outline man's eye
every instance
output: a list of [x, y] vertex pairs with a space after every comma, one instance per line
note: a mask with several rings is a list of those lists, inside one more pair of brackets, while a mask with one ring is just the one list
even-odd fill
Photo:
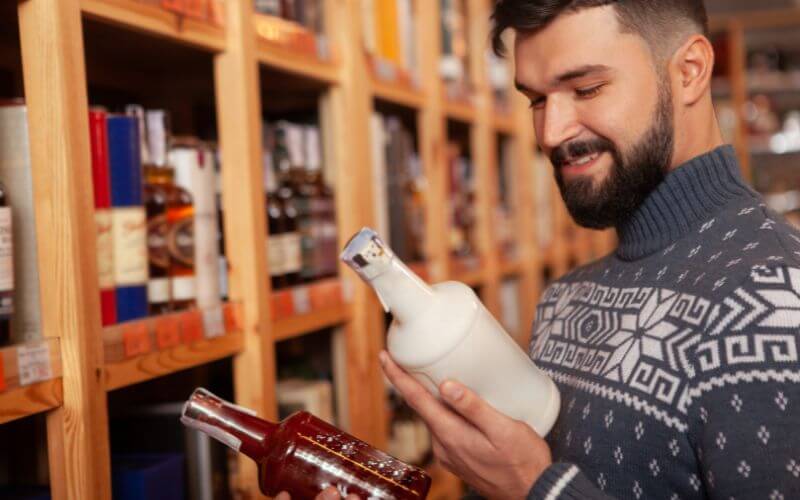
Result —
[[540, 98], [532, 99], [530, 101], [530, 106], [528, 106], [532, 109], [541, 109], [545, 106], [546, 98], [544, 97], [538, 97]]
[[589, 98], [594, 97], [599, 94], [600, 90], [604, 85], [597, 85], [597, 86], [586, 88], [576, 89], [576, 93], [578, 97], [583, 98]]

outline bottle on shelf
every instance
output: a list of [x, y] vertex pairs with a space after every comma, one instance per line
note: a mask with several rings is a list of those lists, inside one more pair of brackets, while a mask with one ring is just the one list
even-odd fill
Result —
[[[167, 216], [168, 204], [173, 186], [173, 171], [166, 163], [166, 136], [168, 128], [166, 113], [160, 110], [145, 111], [141, 106], [131, 105], [126, 108], [127, 114], [135, 116], [139, 122], [140, 133], [142, 138], [140, 147], [143, 167], [144, 179], [143, 193], [147, 220], [147, 240], [149, 275], [147, 290], [149, 315], [155, 315], [165, 313], [171, 310], [171, 299], [169, 273], [170, 263], [167, 241], [170, 230], [170, 226]], [[154, 154], [150, 154], [151, 148]]]
[[14, 303], [13, 299], [14, 291], [13, 241], [12, 210], [7, 201], [5, 185], [0, 184], [0, 347], [10, 343], [11, 335], [11, 321], [14, 311]]
[[277, 183], [273, 160], [269, 154], [264, 156], [264, 173], [266, 196], [267, 236], [266, 244], [271, 285], [273, 290], [277, 290], [287, 286], [284, 269], [285, 259], [284, 255], [283, 234], [285, 230], [285, 221], [283, 215], [283, 205], [277, 194]]
[[299, 224], [300, 217], [298, 209], [299, 192], [297, 188], [301, 182], [302, 166], [302, 134], [301, 129], [287, 122], [280, 122], [275, 129], [275, 153], [272, 165], [277, 169], [277, 188], [273, 195], [280, 201], [282, 209], [283, 231], [280, 236], [282, 242], [283, 260], [282, 270], [286, 286], [293, 286], [301, 283], [302, 259], [302, 245]]
[[[542, 436], [548, 433], [557, 417], [560, 405], [559, 392], [550, 378], [537, 367], [482, 304], [472, 289], [461, 283], [451, 281], [430, 286], [411, 271], [371, 229], [365, 228], [354, 236], [347, 245], [341, 257], [361, 278], [375, 290], [384, 307], [394, 318], [387, 339], [387, 348], [393, 358], [432, 393], [437, 395], [439, 385], [445, 380], [454, 379], [468, 386], [495, 408], [508, 416], [525, 422]], [[523, 394], [516, 389], [521, 386], [527, 387]]]
[[338, 250], [335, 202], [333, 192], [325, 182], [322, 169], [322, 154], [319, 128], [315, 125], [304, 127], [304, 140], [306, 171], [304, 176], [303, 189], [309, 202], [308, 222], [306, 224], [310, 232], [309, 237], [311, 250], [308, 265], [311, 271], [307, 271], [307, 281], [330, 277], [336, 275], [338, 263], [337, 256]]
[[181, 419], [182, 423], [207, 434], [236, 451], [245, 454], [257, 463], [260, 490], [266, 495], [273, 496], [285, 490], [294, 498], [312, 498], [329, 485], [335, 485], [342, 496], [354, 494], [363, 498], [424, 500], [430, 487], [431, 478], [422, 470], [405, 464], [353, 437], [305, 411], [297, 412], [277, 424], [260, 419], [250, 410], [236, 406], [217, 397], [204, 389], [197, 389], [184, 406]]

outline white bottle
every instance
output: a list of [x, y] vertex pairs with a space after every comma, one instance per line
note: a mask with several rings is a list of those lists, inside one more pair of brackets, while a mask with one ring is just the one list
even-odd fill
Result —
[[341, 257], [366, 282], [375, 290], [385, 309], [393, 314], [394, 319], [388, 334], [387, 347], [394, 360], [432, 392], [438, 395], [438, 385], [449, 379], [465, 384], [496, 409], [510, 417], [525, 422], [542, 436], [547, 434], [556, 420], [560, 406], [559, 392], [550, 378], [537, 367], [485, 308], [472, 290], [464, 284], [452, 281], [429, 286], [396, 257], [372, 229], [364, 228], [350, 240]]

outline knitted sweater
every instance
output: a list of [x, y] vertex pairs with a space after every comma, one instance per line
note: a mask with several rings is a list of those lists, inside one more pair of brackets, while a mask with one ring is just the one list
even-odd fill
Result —
[[529, 491], [528, 499], [750, 499], [800, 499], [800, 364], [797, 357], [800, 332], [800, 234], [767, 209], [759, 196], [743, 182], [732, 147], [725, 146], [694, 159], [674, 171], [618, 230], [620, 244], [615, 252], [564, 277], [547, 288], [538, 307], [530, 357], [554, 379], [562, 395], [561, 413], [548, 437], [554, 461]]

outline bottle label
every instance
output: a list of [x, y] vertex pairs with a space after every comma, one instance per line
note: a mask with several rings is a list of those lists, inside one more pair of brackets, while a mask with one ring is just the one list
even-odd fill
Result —
[[194, 231], [193, 216], [188, 217], [184, 217], [174, 222], [169, 232], [169, 236], [167, 243], [169, 254], [177, 263], [187, 267], [194, 267]]
[[300, 272], [303, 263], [302, 258], [301, 237], [299, 233], [295, 232], [281, 234], [283, 239], [284, 253], [284, 272], [287, 274]]
[[144, 285], [147, 281], [148, 275], [146, 235], [146, 219], [144, 207], [132, 207], [116, 208], [112, 210], [112, 231], [114, 263], [114, 281], [116, 286]]
[[107, 209], [98, 209], [95, 213], [95, 217], [97, 236], [97, 265], [99, 288], [102, 290], [114, 289], [114, 276], [113, 242], [112, 233], [112, 220], [111, 211]]
[[267, 249], [269, 261], [270, 276], [275, 277], [281, 276], [285, 274], [284, 265], [285, 261], [284, 256], [284, 241], [281, 235], [268, 236]]
[[158, 215], [148, 221], [147, 233], [148, 252], [149, 260], [151, 265], [166, 270], [169, 265], [169, 253], [167, 243], [170, 231], [170, 225], [167, 219], [166, 215]]
[[0, 207], [0, 292], [6, 292], [13, 291], [14, 285], [13, 252], [12, 215], [10, 207]]
[[190, 275], [186, 276], [175, 276], [170, 279], [171, 283], [172, 299], [179, 302], [193, 300], [196, 296], [196, 281], [194, 275]]
[[161, 304], [169, 302], [169, 294], [170, 290], [169, 279], [165, 277], [161, 278], [151, 278], [148, 282], [148, 286], [147, 290], [148, 294], [148, 302], [152, 304]]

